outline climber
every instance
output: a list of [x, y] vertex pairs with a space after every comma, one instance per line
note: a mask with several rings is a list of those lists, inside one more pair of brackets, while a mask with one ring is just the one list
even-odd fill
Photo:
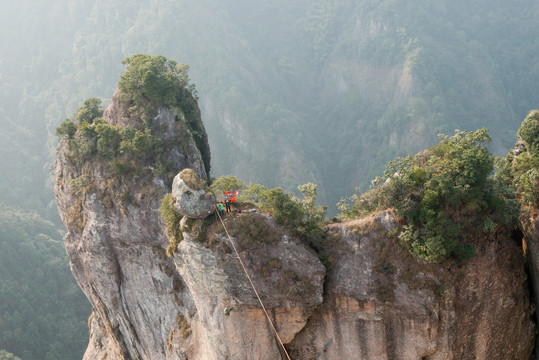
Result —
[[225, 204], [227, 214], [229, 212], [231, 212], [231, 201], [229, 197], [227, 196], [225, 199]]
[[217, 207], [216, 205], [218, 211], [221, 216], [224, 216], [224, 210], [223, 205], [221, 201], [218, 201]]
[[231, 315], [230, 314], [230, 309], [227, 307], [225, 307], [224, 311], [224, 315], [227, 316]]

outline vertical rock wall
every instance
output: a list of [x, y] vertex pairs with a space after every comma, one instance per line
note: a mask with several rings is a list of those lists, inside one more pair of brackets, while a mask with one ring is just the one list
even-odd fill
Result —
[[328, 278], [323, 304], [290, 345], [292, 357], [304, 359], [482, 359], [528, 359], [533, 345], [535, 326], [533, 321], [522, 251], [507, 233], [494, 234], [476, 248], [476, 256], [462, 265], [455, 264], [450, 260], [435, 264], [429, 264], [414, 258], [405, 251], [391, 233], [397, 225], [387, 213], [381, 213], [377, 216], [330, 226], [331, 230], [341, 239], [334, 255], [336, 260]]

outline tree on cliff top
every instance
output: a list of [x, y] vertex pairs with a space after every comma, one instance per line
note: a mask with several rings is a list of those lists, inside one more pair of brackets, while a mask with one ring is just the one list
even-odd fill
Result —
[[539, 110], [532, 110], [522, 123], [517, 133], [519, 138], [524, 141], [526, 147], [519, 152], [511, 151], [505, 159], [500, 161], [500, 165], [505, 181], [514, 186], [520, 203], [525, 207], [535, 209], [539, 209]]
[[124, 92], [132, 95], [135, 101], [146, 99], [156, 103], [171, 107], [177, 106], [185, 90], [189, 91], [193, 97], [196, 97], [196, 89], [194, 84], [189, 84], [189, 75], [188, 77], [189, 66], [185, 64], [178, 64], [172, 60], [168, 60], [162, 55], [151, 56], [146, 54], [137, 54], [126, 58], [121, 62], [127, 65], [127, 70], [121, 77], [118, 83], [119, 88]]
[[494, 167], [494, 158], [483, 144], [491, 140], [485, 128], [474, 132], [458, 131], [451, 137], [441, 135], [439, 144], [414, 156], [398, 159], [389, 163], [384, 177], [376, 179], [372, 190], [356, 198], [352, 209], [346, 209], [344, 216], [353, 217], [371, 211], [388, 208], [394, 208], [396, 214], [403, 217], [408, 224], [401, 233], [399, 237], [412, 254], [429, 261], [435, 261], [452, 256], [463, 260], [473, 256], [473, 249], [469, 235], [480, 229], [484, 232], [493, 232], [499, 224], [507, 224], [515, 219], [517, 204], [510, 197], [510, 192], [490, 177]]
[[532, 110], [527, 116], [522, 123], [517, 133], [518, 137], [522, 139], [526, 144], [528, 150], [532, 156], [539, 156], [539, 110]]

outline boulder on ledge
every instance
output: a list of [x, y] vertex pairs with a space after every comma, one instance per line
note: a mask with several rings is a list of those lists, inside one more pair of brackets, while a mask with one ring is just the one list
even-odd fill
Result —
[[188, 168], [183, 170], [174, 178], [172, 186], [172, 194], [175, 199], [175, 201], [173, 205], [176, 211], [182, 215], [189, 218], [200, 219], [205, 218], [211, 214], [214, 210], [214, 205], [216, 200], [214, 194], [206, 190], [209, 190], [205, 181], [201, 180], [194, 170]]

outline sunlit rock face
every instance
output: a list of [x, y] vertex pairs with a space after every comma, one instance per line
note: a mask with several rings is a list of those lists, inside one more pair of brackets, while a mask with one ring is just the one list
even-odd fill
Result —
[[[64, 138], [58, 146], [55, 170], [55, 194], [60, 216], [68, 229], [64, 241], [74, 276], [91, 303], [93, 310], [90, 326], [90, 341], [84, 359], [133, 359], [186, 358], [183, 354], [174, 352], [167, 344], [171, 330], [177, 327], [177, 314], [185, 309], [178, 303], [190, 304], [190, 295], [188, 289], [180, 290], [181, 280], [176, 272], [173, 260], [165, 255], [169, 243], [159, 211], [163, 195], [168, 192], [164, 180], [150, 167], [141, 168], [126, 176], [119, 176], [111, 172], [109, 164], [105, 161], [97, 159], [76, 165], [69, 159], [70, 153], [68, 141]], [[194, 169], [198, 177], [205, 180], [207, 173], [201, 153], [188, 127], [169, 109], [158, 107], [151, 134], [164, 140], [173, 137], [181, 139], [182, 143], [170, 149], [168, 156], [169, 162], [178, 172], [184, 168]], [[117, 92], [104, 113], [105, 120], [110, 124], [122, 126], [130, 125], [127, 113]], [[75, 186], [78, 180], [84, 180], [85, 187]]]
[[[195, 312], [188, 315], [193, 334], [183, 341], [177, 341], [178, 347], [189, 354], [189, 359], [280, 359], [280, 352], [274, 334], [238, 259], [229, 241], [216, 221], [210, 230], [213, 234], [211, 247], [197, 239], [196, 223], [184, 218], [182, 224], [184, 240], [180, 244], [174, 258], [176, 269], [192, 296]], [[325, 269], [314, 252], [303, 245], [282, 228], [267, 214], [229, 214], [224, 221], [227, 227], [234, 227], [234, 222], [243, 222], [246, 226], [261, 228], [268, 231], [267, 238], [254, 237], [240, 240], [232, 237], [247, 270], [283, 342], [289, 343], [306, 324], [310, 316], [323, 301], [323, 283]], [[230, 308], [230, 315], [224, 315], [224, 308]]]

